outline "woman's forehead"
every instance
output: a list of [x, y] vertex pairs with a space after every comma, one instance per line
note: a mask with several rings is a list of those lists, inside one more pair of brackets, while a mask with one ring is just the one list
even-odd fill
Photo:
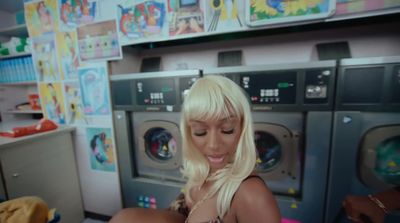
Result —
[[218, 123], [233, 122], [240, 120], [238, 119], [240, 118], [234, 115], [230, 115], [225, 117], [220, 118], [206, 119], [200, 119], [192, 118], [194, 119], [189, 119], [189, 123], [192, 124], [198, 123], [199, 124], [214, 123], [214, 122]]

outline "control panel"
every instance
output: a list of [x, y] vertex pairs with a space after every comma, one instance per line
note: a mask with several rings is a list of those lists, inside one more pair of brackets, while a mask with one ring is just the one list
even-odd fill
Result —
[[200, 70], [181, 70], [177, 71], [172, 71], [152, 72], [132, 74], [114, 75], [111, 78], [111, 92], [113, 104], [113, 108], [117, 110], [137, 111], [172, 112], [176, 112], [180, 111], [184, 98], [190, 88], [200, 76]]
[[173, 78], [160, 78], [158, 79], [139, 79], [135, 81], [136, 91], [136, 103], [139, 105], [176, 105], [176, 100], [177, 88]]
[[306, 70], [305, 75], [305, 86], [304, 103], [309, 104], [321, 104], [328, 103], [328, 90], [331, 86], [333, 89], [333, 83], [331, 83], [331, 78], [333, 75], [333, 71], [330, 69], [316, 69], [314, 70]]
[[333, 108], [333, 98], [335, 79], [335, 67], [318, 67], [314, 68], [305, 68], [282, 70], [250, 71], [246, 71], [238, 73], [236, 78], [231, 74], [233, 80], [237, 82], [244, 90], [248, 95], [253, 110], [328, 110]]
[[284, 72], [263, 72], [243, 74], [240, 77], [240, 84], [242, 88], [246, 91], [249, 97], [252, 104], [294, 104], [296, 101], [296, 91], [297, 83], [296, 72], [290, 71]]

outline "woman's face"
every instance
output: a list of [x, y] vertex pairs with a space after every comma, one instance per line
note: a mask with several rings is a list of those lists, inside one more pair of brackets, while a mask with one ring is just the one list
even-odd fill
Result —
[[231, 160], [235, 153], [240, 136], [241, 132], [241, 123], [239, 118], [235, 117], [228, 117], [218, 120], [193, 120], [189, 121], [189, 126], [191, 134], [192, 140], [195, 146], [205, 157], [208, 161], [212, 172], [222, 168]]

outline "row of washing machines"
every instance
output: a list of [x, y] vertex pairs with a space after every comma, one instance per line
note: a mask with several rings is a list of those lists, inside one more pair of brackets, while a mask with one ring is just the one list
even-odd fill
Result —
[[[111, 76], [111, 89], [113, 102], [116, 143], [124, 207], [166, 208], [179, 194], [184, 183], [180, 171], [182, 160], [182, 152], [179, 128], [180, 110], [185, 94], [193, 83], [204, 75], [223, 75], [231, 79], [241, 86], [248, 95], [251, 104], [258, 157], [256, 170], [275, 194], [283, 217], [294, 222], [311, 223], [322, 223], [346, 222], [340, 205], [347, 194], [366, 194], [376, 192], [400, 183], [400, 57], [394, 56], [382, 58], [343, 59], [339, 61], [326, 61], [258, 66], [227, 67], [199, 70], [188, 70], [115, 75]], [[388, 218], [388, 222], [400, 222], [400, 216], [393, 215]]]

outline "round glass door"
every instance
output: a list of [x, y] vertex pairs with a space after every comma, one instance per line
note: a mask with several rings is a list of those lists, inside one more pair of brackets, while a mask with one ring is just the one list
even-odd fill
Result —
[[269, 133], [265, 131], [255, 131], [255, 143], [258, 155], [257, 154], [257, 159], [256, 170], [260, 172], [268, 172], [274, 169], [280, 162], [282, 158], [282, 147], [278, 140], [272, 135]]
[[144, 137], [145, 143], [145, 151], [148, 157], [158, 162], [166, 162], [172, 159], [176, 155], [177, 151], [177, 144], [171, 133], [167, 130], [163, 128], [152, 128], [147, 131]]
[[382, 178], [387, 183], [396, 185], [400, 185], [400, 136], [396, 136], [391, 138], [386, 139], [376, 146], [376, 164], [374, 169], [376, 174]]

